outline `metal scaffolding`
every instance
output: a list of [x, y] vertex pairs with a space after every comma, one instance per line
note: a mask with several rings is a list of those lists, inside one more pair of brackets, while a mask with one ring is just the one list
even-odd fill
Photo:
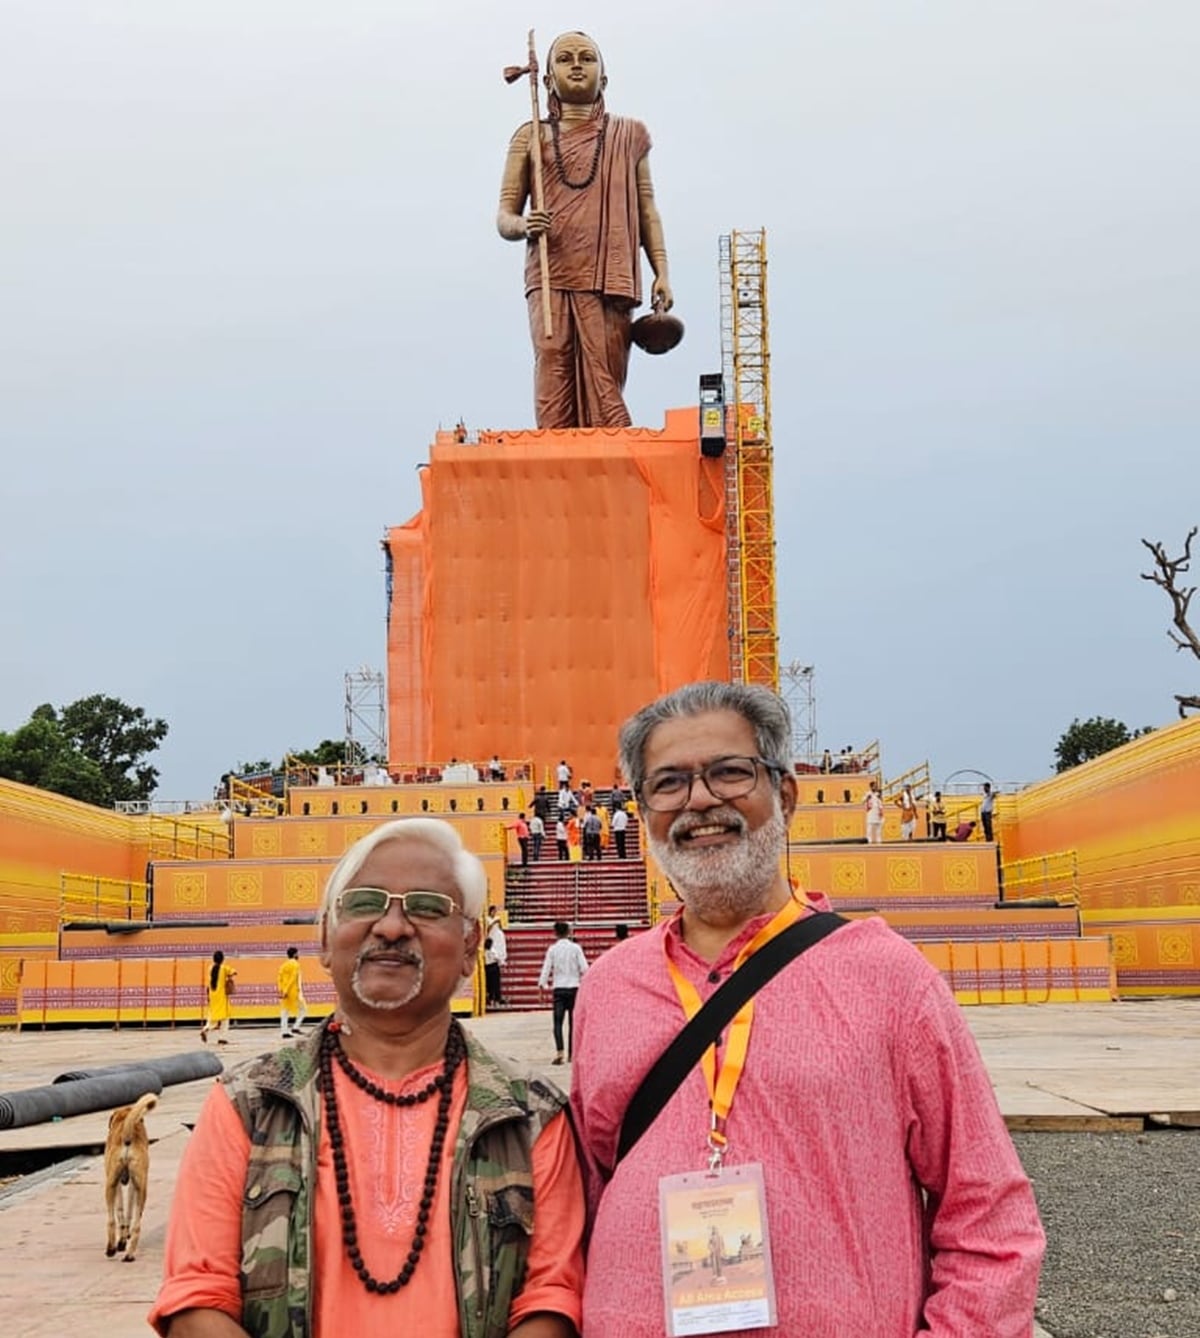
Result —
[[385, 679], [382, 672], [373, 671], [369, 666], [363, 666], [358, 670], [345, 673], [345, 727], [346, 763], [355, 765], [372, 759], [387, 762], [388, 756]]
[[731, 233], [720, 238], [722, 367], [731, 426], [731, 448], [726, 455], [726, 506], [730, 671], [732, 681], [761, 684], [779, 690], [779, 676], [772, 476], [766, 237], [764, 230]]
[[815, 667], [793, 660], [781, 668], [782, 694], [789, 707], [792, 724], [792, 747], [794, 759], [812, 761], [818, 757], [819, 751], [816, 718]]

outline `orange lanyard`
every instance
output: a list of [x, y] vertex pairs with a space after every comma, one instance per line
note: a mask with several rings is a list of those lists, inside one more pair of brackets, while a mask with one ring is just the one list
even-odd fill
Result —
[[[701, 1063], [710, 1098], [711, 1124], [708, 1140], [710, 1170], [719, 1170], [728, 1141], [724, 1129], [745, 1065], [753, 1017], [754, 1001], [752, 996], [736, 1014], [730, 1026], [721, 1069], [717, 1072], [715, 1043], [704, 1052]], [[734, 963], [735, 972], [753, 954], [797, 920], [807, 908], [806, 902], [793, 898], [739, 950]], [[666, 964], [687, 1020], [691, 1020], [703, 1005], [699, 992], [671, 960], [664, 940]]]

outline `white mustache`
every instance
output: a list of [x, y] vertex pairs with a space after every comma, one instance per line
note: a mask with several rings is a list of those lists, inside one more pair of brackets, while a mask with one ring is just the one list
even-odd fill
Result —
[[356, 965], [375, 959], [385, 959], [403, 964], [408, 964], [418, 967], [423, 967], [423, 955], [410, 949], [388, 948], [363, 949], [359, 954]]

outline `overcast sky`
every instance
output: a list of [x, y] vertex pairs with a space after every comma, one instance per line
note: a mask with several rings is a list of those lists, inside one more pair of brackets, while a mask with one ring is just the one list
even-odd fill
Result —
[[523, 59], [526, 31], [589, 30], [606, 57], [609, 110], [645, 120], [685, 343], [666, 359], [634, 358], [628, 396], [635, 423], [658, 428], [665, 407], [695, 403], [698, 373], [719, 367], [717, 247], [722, 232], [767, 228], [782, 659], [814, 664], [820, 743], [834, 749], [879, 738], [888, 775], [928, 758], [936, 780], [970, 766], [1008, 783], [1048, 774], [1056, 740], [1074, 716], [1113, 715], [1133, 726], [1171, 721], [1174, 691], [1196, 691], [1200, 666], [1171, 650], [1167, 598], [1144, 581], [1143, 535], [1177, 549], [1200, 516], [1200, 77], [1200, 10], [1194, 0], [737, 0], [609, 0], [581, 4], [406, 0], [4, 0], [0, 7], [0, 463], [0, 730], [18, 727], [38, 704], [109, 692], [168, 720], [160, 798], [201, 797], [228, 766], [343, 734], [343, 673], [386, 660], [381, 533], [418, 509], [417, 466], [438, 426], [519, 427], [533, 423], [520, 251], [494, 232], [497, 186], [509, 134], [528, 113], [527, 85], [504, 86], [501, 67]]

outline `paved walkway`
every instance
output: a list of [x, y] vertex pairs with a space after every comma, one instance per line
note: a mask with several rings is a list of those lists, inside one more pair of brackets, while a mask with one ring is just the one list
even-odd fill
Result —
[[[0, 1334], [13, 1338], [60, 1338], [65, 1333], [143, 1338], [149, 1331], [143, 1320], [158, 1286], [171, 1189], [188, 1134], [182, 1122], [192, 1120], [211, 1084], [206, 1081], [166, 1088], [147, 1122], [153, 1145], [151, 1185], [137, 1261], [106, 1260], [101, 1157], [107, 1111], [26, 1129], [0, 1131], [0, 1154], [57, 1147], [72, 1159], [0, 1189]], [[1002, 1108], [1013, 1127], [1140, 1127], [1147, 1116], [1200, 1126], [1200, 999], [1102, 1005], [973, 1008], [966, 1010], [993, 1079]], [[182, 1052], [196, 1047], [195, 1031], [94, 1030], [0, 1033], [0, 1092], [45, 1084], [64, 1070]], [[492, 1017], [470, 1023], [487, 1043], [567, 1082], [570, 1068], [549, 1068], [552, 1047], [548, 1013]], [[221, 1053], [228, 1063], [252, 1056], [275, 1043], [270, 1029], [244, 1027]]]

